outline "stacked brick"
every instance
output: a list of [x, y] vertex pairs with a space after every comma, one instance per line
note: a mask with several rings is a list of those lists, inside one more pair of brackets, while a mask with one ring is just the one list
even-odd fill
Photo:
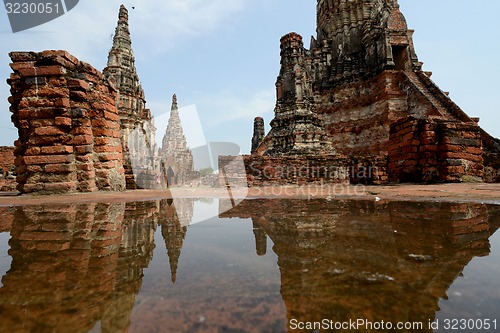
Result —
[[456, 122], [434, 121], [427, 119], [417, 119], [409, 117], [392, 124], [390, 129], [388, 169], [390, 180], [404, 182], [428, 182], [441, 181], [450, 182], [480, 180], [483, 176], [483, 153], [480, 129], [475, 123], [462, 123]]
[[116, 91], [107, 79], [98, 71], [86, 63], [80, 61], [65, 51], [45, 51], [40, 53], [26, 52], [10, 52], [12, 73], [8, 82], [11, 87], [11, 96], [9, 100], [11, 104], [12, 119], [19, 132], [19, 138], [15, 143], [18, 190], [23, 193], [47, 194], [51, 193], [90, 192], [99, 190], [120, 191], [125, 188], [120, 128], [118, 112], [115, 105]]
[[368, 157], [361, 159], [344, 158], [333, 155], [315, 156], [290, 156], [276, 157], [252, 155], [245, 155], [241, 164], [232, 156], [219, 156], [219, 185], [224, 186], [238, 184], [243, 184], [247, 182], [248, 186], [293, 185], [322, 184], [355, 184], [359, 183], [372, 184], [379, 184], [387, 182], [387, 159], [379, 157]]
[[0, 191], [14, 191], [16, 187], [15, 174], [15, 158], [14, 153], [15, 147], [0, 147]]
[[14, 152], [15, 147], [0, 147], [0, 179], [3, 178], [7, 177], [9, 172], [13, 171], [14, 163], [15, 159]]

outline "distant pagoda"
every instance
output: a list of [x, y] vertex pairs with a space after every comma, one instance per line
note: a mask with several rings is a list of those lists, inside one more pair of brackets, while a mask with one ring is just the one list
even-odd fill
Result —
[[183, 130], [179, 114], [176, 95], [174, 93], [172, 100], [172, 104], [170, 117], [165, 134], [162, 141], [162, 146], [160, 154], [161, 162], [161, 169], [163, 174], [165, 175], [167, 186], [179, 185], [183, 185], [187, 184], [189, 180], [193, 178], [194, 170], [194, 166], [192, 153], [188, 146]]

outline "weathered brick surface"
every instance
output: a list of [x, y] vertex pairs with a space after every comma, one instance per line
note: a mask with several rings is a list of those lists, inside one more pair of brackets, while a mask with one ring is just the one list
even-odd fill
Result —
[[15, 190], [16, 185], [15, 176], [15, 154], [14, 156], [15, 147], [0, 147], [0, 191], [11, 191]]
[[433, 121], [408, 117], [392, 124], [390, 132], [389, 161], [388, 165], [390, 180], [406, 182], [425, 182], [444, 181], [451, 182], [477, 180], [482, 179], [484, 167], [481, 135], [479, 127], [474, 123], [469, 123]]
[[[79, 61], [65, 51], [44, 51], [40, 53], [16, 52], [10, 53], [13, 72], [8, 82], [11, 86], [10, 110], [13, 114], [12, 119], [19, 131], [19, 139], [16, 144], [16, 157], [18, 190], [23, 193], [33, 193], [42, 194], [105, 190], [118, 191], [125, 189], [123, 158], [121, 153], [120, 126], [117, 121], [118, 113], [115, 105], [116, 91], [104, 76], [89, 65]], [[103, 170], [98, 162], [102, 160], [113, 161]], [[109, 119], [111, 114], [115, 115], [114, 121]]]
[[[379, 184], [387, 182], [386, 158], [369, 158], [356, 160], [349, 158], [342, 158], [334, 155], [316, 156], [294, 156], [276, 157], [249, 155], [244, 155], [242, 163], [231, 156], [219, 156], [219, 185], [224, 186], [238, 184], [245, 184], [245, 180], [249, 186], [323, 184], [330, 183], [339, 184], [360, 183], [371, 184]], [[245, 170], [241, 170], [244, 163]]]

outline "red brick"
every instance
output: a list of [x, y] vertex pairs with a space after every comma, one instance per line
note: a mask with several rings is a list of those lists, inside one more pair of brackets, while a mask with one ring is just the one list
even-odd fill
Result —
[[93, 143], [93, 139], [91, 135], [76, 135], [70, 142], [70, 144], [78, 146], [89, 145]]
[[54, 119], [34, 119], [30, 121], [31, 126], [34, 127], [43, 127], [56, 125]]
[[114, 144], [116, 141], [116, 139], [112, 138], [98, 137], [94, 139], [94, 142], [96, 146], [101, 145], [107, 145]]
[[103, 145], [105, 146], [96, 146], [94, 147], [94, 151], [97, 153], [112, 153], [116, 152], [116, 147], [107, 145]]
[[71, 126], [72, 124], [72, 119], [68, 117], [56, 117], [55, 120], [55, 125], [62, 126]]
[[35, 128], [34, 130], [34, 133], [41, 136], [56, 136], [66, 134], [66, 132], [62, 130], [58, 127], [54, 126], [46, 126], [44, 127]]
[[50, 164], [45, 166], [45, 172], [52, 173], [69, 173], [75, 171], [75, 166], [72, 164]]
[[483, 154], [483, 150], [482, 148], [474, 147], [467, 147], [465, 150], [466, 153], [477, 155], [481, 155]]
[[78, 89], [81, 90], [86, 91], [90, 88], [89, 83], [83, 80], [75, 79], [69, 79], [68, 82], [68, 86], [74, 89]]
[[27, 149], [25, 153], [26, 156], [32, 156], [39, 155], [41, 152], [41, 148], [39, 147], [31, 147]]
[[93, 170], [94, 166], [94, 164], [92, 163], [87, 163], [83, 164], [79, 164], [77, 165], [77, 169], [80, 171], [89, 171]]
[[44, 190], [50, 192], [59, 193], [71, 191], [75, 191], [76, 189], [76, 183], [74, 182], [62, 182], [60, 183], [48, 183], [44, 184]]
[[112, 130], [100, 128], [94, 128], [93, 130], [94, 136], [99, 137], [113, 137], [114, 131]]
[[47, 76], [63, 75], [67, 73], [67, 70], [63, 67], [59, 65], [55, 65], [53, 66], [42, 66], [26, 68], [19, 68], [18, 70], [20, 74], [24, 77]]
[[81, 126], [77, 126], [79, 127], [73, 127], [71, 131], [71, 134], [76, 135], [92, 135], [93, 133], [93, 131], [91, 127]]
[[92, 154], [89, 154], [85, 155], [80, 155], [76, 157], [76, 160], [80, 162], [90, 162], [94, 160], [92, 159], [94, 159]]
[[93, 146], [91, 145], [87, 145], [83, 146], [77, 146], [76, 148], [76, 152], [79, 154], [85, 154], [92, 153], [93, 151]]
[[109, 120], [116, 122], [118, 122], [120, 118], [117, 112], [104, 112], [104, 117]]
[[72, 162], [74, 158], [70, 155], [46, 155], [44, 156], [26, 156], [24, 157], [24, 161], [27, 165], [36, 164], [38, 165], [43, 164], [48, 164], [67, 163]]
[[41, 153], [44, 154], [69, 154], [73, 153], [74, 150], [72, 146], [67, 146], [59, 145], [61, 146], [56, 146], [42, 147], [41, 149]]

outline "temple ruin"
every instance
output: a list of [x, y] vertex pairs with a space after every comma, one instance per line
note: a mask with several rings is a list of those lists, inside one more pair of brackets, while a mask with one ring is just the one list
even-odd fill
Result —
[[[323, 182], [350, 183], [424, 182], [499, 181], [500, 155], [500, 140], [493, 138], [479, 127], [476, 119], [468, 116], [430, 79], [432, 73], [423, 71], [413, 44], [413, 30], [409, 30], [396, 0], [317, 0], [317, 36], [311, 39], [310, 49], [305, 48], [301, 36], [293, 32], [281, 37], [281, 69], [276, 83], [277, 101], [270, 131], [257, 148], [253, 147], [259, 128], [252, 140], [252, 155], [244, 156], [249, 185]], [[244, 171], [229, 169], [225, 172], [234, 175]], [[220, 166], [227, 164], [227, 157], [221, 157]]]
[[[478, 119], [469, 117], [430, 79], [431, 73], [423, 71], [413, 44], [412, 35], [396, 0], [317, 0], [317, 35], [306, 50], [300, 35], [291, 33], [281, 37], [281, 68], [276, 84], [277, 100], [270, 132], [265, 136], [263, 118], [255, 118], [251, 154], [244, 157], [244, 169], [229, 156], [219, 157], [220, 183], [224, 185], [234, 180], [246, 179], [249, 186], [282, 184], [339, 183], [455, 182], [470, 181], [500, 182], [500, 140], [493, 138], [478, 126]], [[10, 101], [13, 122], [18, 129], [19, 138], [15, 143], [15, 170], [5, 177], [16, 177], [17, 189], [22, 193], [42, 194], [164, 188], [168, 186], [188, 185], [195, 176], [192, 154], [186, 143], [179, 118], [176, 97], [173, 102], [170, 120], [161, 149], [155, 141], [156, 127], [137, 73], [130, 34], [127, 10], [122, 4], [106, 68], [101, 72], [64, 51], [11, 52]]]
[[[14, 125], [18, 128], [19, 138], [15, 143], [15, 149], [5, 148], [6, 153], [1, 155], [1, 162], [9, 163], [8, 154], [14, 152], [17, 189], [21, 193], [44, 194], [99, 191], [97, 190], [118, 191], [141, 188], [152, 189], [185, 184], [194, 173], [192, 155], [187, 146], [180, 122], [175, 95], [170, 121], [161, 152], [155, 141], [156, 128], [151, 111], [146, 108], [145, 95], [137, 73], [130, 34], [127, 9], [122, 5], [119, 10], [118, 21], [106, 68], [101, 72], [64, 51], [22, 52], [10, 52], [12, 72], [7, 82], [11, 87], [10, 108]], [[10, 170], [2, 176], [12, 178], [15, 172]]]
[[169, 121], [162, 142], [162, 147], [160, 152], [161, 166], [160, 166], [162, 174], [164, 178], [164, 182], [167, 186], [182, 185], [187, 184], [189, 180], [193, 179], [194, 169], [193, 156], [191, 151], [188, 146], [183, 130], [179, 114], [176, 95], [174, 93], [172, 100], [172, 104]]
[[[121, 134], [127, 189], [134, 189], [138, 188], [137, 180], [135, 175], [142, 174], [144, 179], [144, 172], [157, 170], [154, 157], [157, 159], [158, 148], [155, 142], [155, 133], [154, 120], [150, 110], [145, 107], [146, 103], [144, 91], [140, 83], [136, 68], [128, 21], [128, 10], [122, 4], [119, 13], [119, 18], [113, 40], [113, 45], [108, 56], [107, 66], [102, 73], [116, 86], [117, 92], [116, 102], [120, 118]], [[134, 169], [132, 163], [136, 164]]]

